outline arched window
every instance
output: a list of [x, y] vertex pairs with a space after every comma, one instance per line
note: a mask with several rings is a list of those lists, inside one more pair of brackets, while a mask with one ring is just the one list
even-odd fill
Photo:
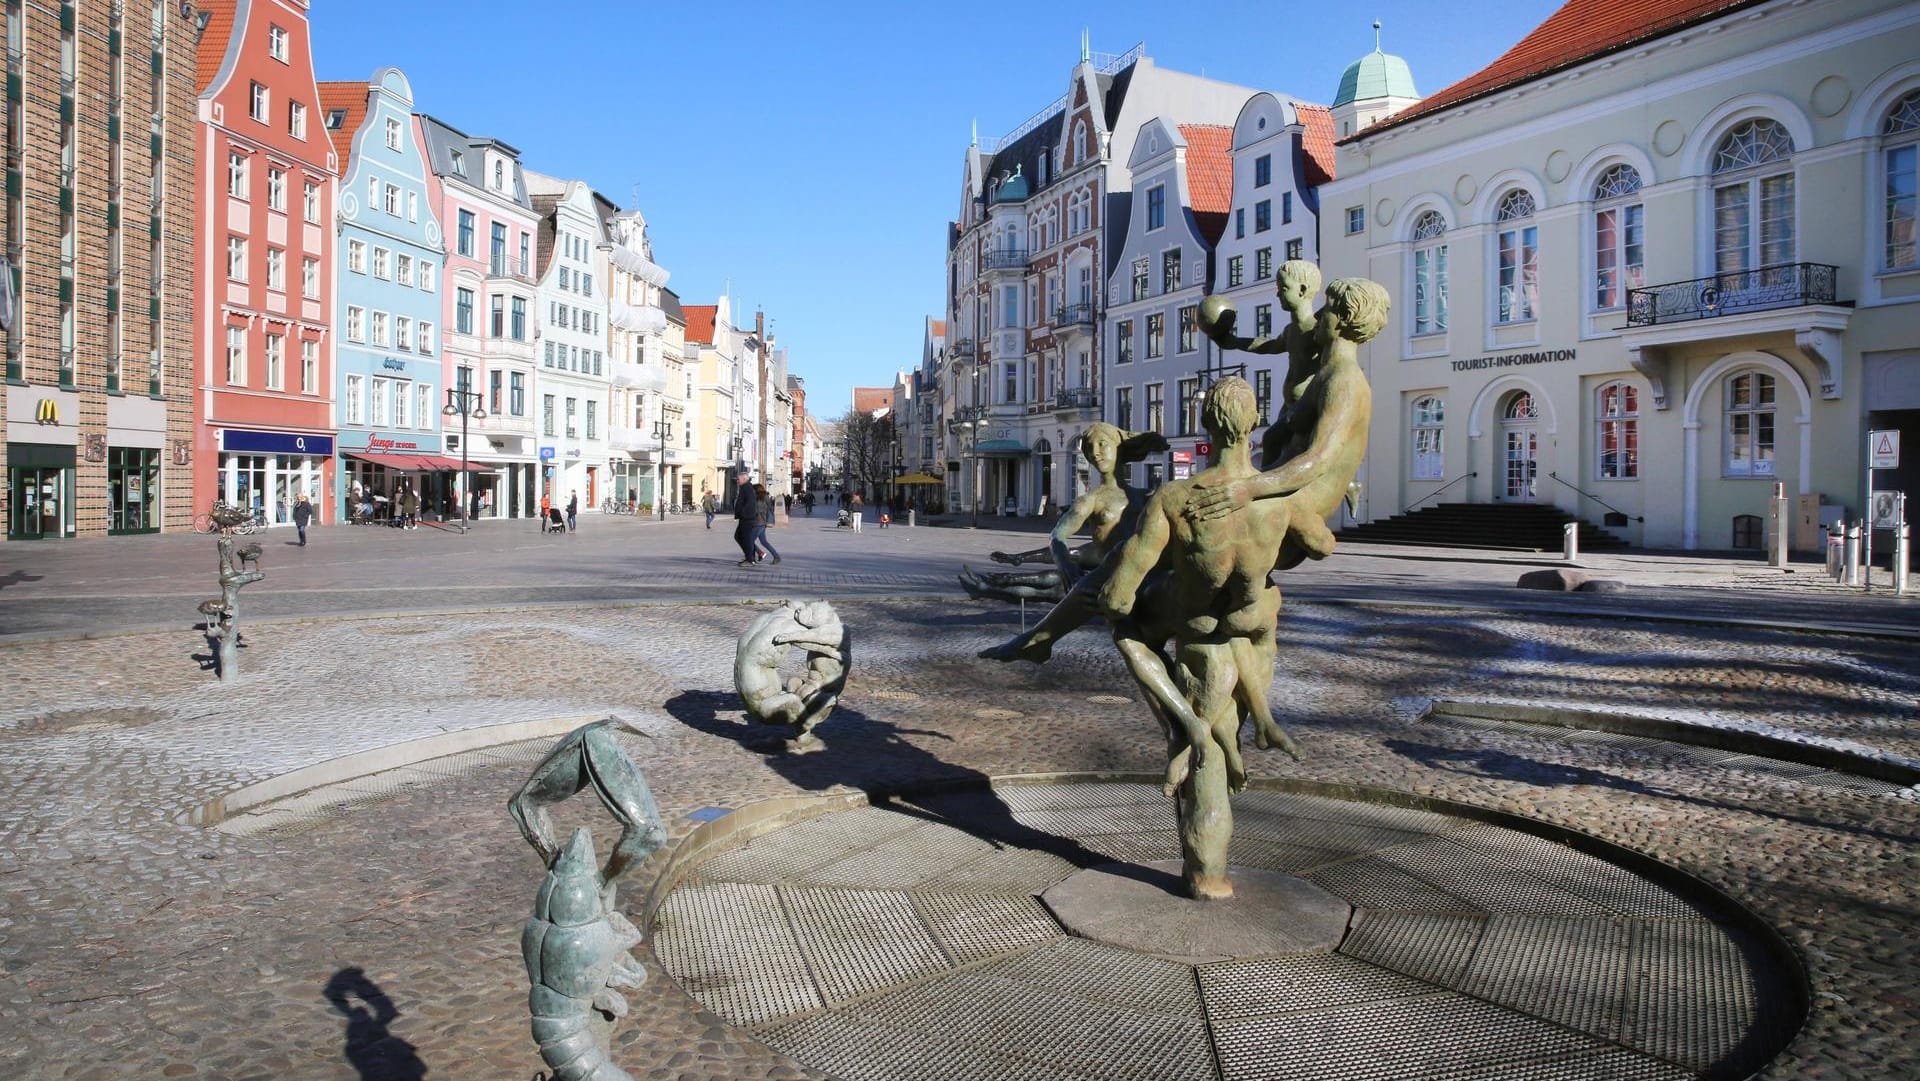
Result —
[[1076, 162], [1083, 161], [1091, 154], [1087, 142], [1087, 128], [1084, 120], [1076, 122], [1073, 140], [1073, 154]]
[[1537, 311], [1538, 277], [1537, 226], [1531, 222], [1535, 213], [1535, 202], [1531, 194], [1523, 189], [1514, 189], [1504, 194], [1497, 203], [1496, 220], [1500, 227], [1496, 235], [1497, 259], [1497, 322], [1504, 324], [1534, 320]]
[[1444, 476], [1443, 438], [1444, 410], [1443, 400], [1436, 396], [1424, 396], [1415, 400], [1412, 407], [1411, 429], [1412, 437], [1412, 480], [1438, 480]]
[[1597, 392], [1596, 419], [1597, 428], [1596, 455], [1599, 479], [1621, 480], [1638, 478], [1638, 390], [1635, 385], [1621, 380], [1602, 385]]
[[1622, 163], [1609, 167], [1596, 182], [1592, 195], [1594, 203], [1595, 273], [1593, 301], [1595, 308], [1602, 310], [1625, 307], [1627, 290], [1641, 287], [1644, 283], [1644, 207], [1640, 199], [1641, 177], [1633, 166]]
[[1913, 269], [1920, 266], [1920, 251], [1916, 251], [1916, 156], [1920, 151], [1920, 90], [1915, 90], [1902, 98], [1891, 108], [1882, 123], [1885, 191], [1885, 248], [1884, 267], [1889, 270]]
[[1445, 220], [1437, 210], [1427, 210], [1415, 221], [1412, 233], [1414, 286], [1413, 335], [1439, 334], [1447, 330], [1448, 289], [1447, 246], [1444, 238], [1447, 226]]
[[1730, 477], [1771, 477], [1775, 475], [1775, 382], [1773, 376], [1760, 372], [1748, 371], [1730, 375], [1726, 381], [1725, 431], [1726, 436], [1725, 474]]
[[1537, 406], [1531, 394], [1524, 392], [1518, 392], [1508, 399], [1503, 414], [1503, 421], [1520, 423], [1531, 422], [1538, 420]]
[[[1791, 137], [1783, 125], [1769, 118], [1756, 118], [1735, 126], [1720, 142], [1713, 157], [1714, 190], [1715, 273], [1732, 274], [1794, 261], [1794, 177], [1790, 160], [1794, 150]], [[1745, 282], [1727, 288], [1746, 288]]]

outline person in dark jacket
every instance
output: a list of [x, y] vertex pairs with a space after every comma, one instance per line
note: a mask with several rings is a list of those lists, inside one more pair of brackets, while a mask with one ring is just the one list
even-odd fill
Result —
[[[754, 534], [754, 544], [760, 549], [764, 549], [773, 564], [778, 564], [782, 561], [779, 552], [767, 541], [767, 529], [775, 519], [774, 510], [775, 504], [768, 490], [761, 484], [754, 484], [753, 488], [756, 498], [760, 519]], [[756, 552], [755, 559], [760, 558]]]
[[312, 520], [313, 509], [307, 495], [301, 494], [293, 511], [293, 519], [299, 537], [298, 545], [304, 547], [307, 543], [307, 529]]
[[751, 566], [755, 563], [754, 552], [755, 537], [760, 521], [759, 501], [750, 480], [750, 473], [743, 470], [738, 474], [736, 494], [732, 508], [736, 523], [734, 538], [743, 555], [740, 566]]
[[577, 531], [578, 496], [576, 492], [571, 492], [569, 501], [566, 508], [566, 528], [569, 533]]

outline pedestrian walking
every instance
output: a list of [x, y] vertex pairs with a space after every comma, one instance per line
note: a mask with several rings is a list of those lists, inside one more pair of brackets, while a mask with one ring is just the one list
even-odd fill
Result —
[[791, 510], [794, 498], [791, 492], [783, 494], [782, 498], [784, 510], [789, 521], [791, 517]]
[[548, 532], [552, 514], [552, 508], [550, 495], [543, 492], [540, 503], [540, 526], [542, 534]]
[[480, 515], [482, 507], [482, 494], [476, 489], [469, 493], [469, 506], [468, 521], [476, 520]]
[[403, 528], [410, 529], [416, 529], [419, 506], [419, 497], [412, 487], [408, 486], [404, 489], [400, 503], [402, 523]]
[[862, 533], [864, 502], [860, 492], [854, 491], [847, 503], [851, 517], [852, 528], [855, 533]]
[[[774, 500], [762, 483], [753, 485], [760, 517], [759, 523], [754, 535], [754, 542], [757, 548], [764, 549], [773, 564], [777, 565], [782, 561], [778, 551], [767, 541], [767, 531], [773, 520]], [[756, 561], [761, 558], [756, 551]]]
[[753, 488], [749, 483], [750, 473], [742, 469], [737, 476], [737, 490], [732, 509], [736, 522], [734, 540], [741, 550], [744, 558], [737, 564], [745, 568], [755, 564], [754, 540], [759, 514], [758, 500]]
[[706, 529], [711, 530], [719, 507], [718, 499], [710, 489], [704, 489], [701, 506], [705, 516]]
[[298, 546], [307, 546], [307, 529], [312, 519], [313, 508], [307, 495], [303, 494], [299, 496], [293, 512], [293, 519], [299, 537]]
[[578, 497], [576, 492], [570, 492], [570, 498], [566, 508], [566, 528], [569, 533], [577, 531]]

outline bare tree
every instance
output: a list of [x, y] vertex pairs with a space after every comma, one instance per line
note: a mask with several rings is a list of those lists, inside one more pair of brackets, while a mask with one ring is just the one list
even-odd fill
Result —
[[847, 485], [870, 499], [875, 497], [878, 484], [891, 478], [891, 450], [894, 438], [894, 422], [890, 415], [851, 410], [834, 425]]

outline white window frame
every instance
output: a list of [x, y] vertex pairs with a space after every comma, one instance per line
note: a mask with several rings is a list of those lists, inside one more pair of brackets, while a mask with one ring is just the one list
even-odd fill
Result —
[[226, 329], [226, 374], [228, 386], [245, 386], [247, 377], [246, 338], [246, 328], [229, 325]]
[[396, 428], [406, 428], [413, 427], [413, 388], [411, 380], [400, 379], [394, 382], [394, 418], [393, 423]]
[[423, 429], [430, 429], [434, 427], [436, 413], [433, 408], [434, 388], [430, 383], [416, 383], [414, 389], [416, 397], [416, 425]]
[[396, 253], [394, 265], [395, 273], [394, 280], [397, 284], [410, 287], [414, 285], [414, 261], [412, 256], [406, 253]]
[[270, 291], [285, 292], [285, 249], [269, 246], [266, 253], [266, 286]]
[[391, 280], [391, 251], [384, 247], [375, 245], [372, 249], [372, 276], [381, 280]]
[[318, 224], [320, 219], [320, 186], [312, 181], [303, 181], [303, 219], [309, 224]]
[[1415, 398], [1411, 405], [1409, 446], [1411, 450], [1410, 479], [1417, 481], [1437, 481], [1445, 479], [1444, 444], [1444, 399], [1438, 395], [1428, 394]]
[[1517, 187], [1504, 192], [1496, 202], [1493, 265], [1494, 322], [1499, 325], [1533, 323], [1538, 317], [1539, 285], [1539, 257], [1537, 203], [1532, 193]]
[[[1793, 138], [1785, 125], [1768, 116], [1750, 118], [1732, 127], [1719, 138], [1709, 166], [1713, 169], [1707, 219], [1711, 245], [1711, 274], [1736, 274], [1795, 261], [1797, 249], [1797, 188]], [[1730, 246], [1730, 218], [1737, 214], [1738, 244]]]
[[269, 331], [264, 334], [265, 388], [271, 390], [284, 390], [285, 335]]
[[383, 377], [375, 376], [370, 379], [370, 399], [367, 423], [374, 427], [387, 427], [391, 409], [391, 380]]
[[266, 85], [257, 81], [250, 81], [249, 115], [255, 122], [267, 123], [271, 109], [271, 91]]
[[384, 138], [386, 147], [390, 150], [397, 151], [402, 149], [403, 141], [400, 121], [393, 117], [386, 117], [384, 123]]
[[[1596, 480], [1607, 481], [1637, 480], [1640, 476], [1639, 463], [1639, 388], [1628, 380], [1612, 380], [1595, 389], [1595, 440], [1593, 460]], [[1610, 462], [1607, 449], [1610, 439], [1618, 448]]]
[[301, 339], [301, 393], [310, 395], [318, 393], [319, 373], [319, 342], [312, 339]]
[[[1878, 130], [1880, 138], [1877, 174], [1880, 185], [1880, 212], [1877, 231], [1880, 249], [1876, 263], [1882, 273], [1903, 273], [1920, 269], [1920, 205], [1920, 197], [1916, 193], [1916, 183], [1920, 183], [1920, 88], [1915, 88], [1896, 100], [1881, 117]], [[1904, 174], [1904, 192], [1897, 193], [1896, 159], [1904, 163], [1899, 171]]]
[[303, 102], [289, 102], [288, 126], [289, 136], [304, 141], [307, 136], [307, 111]]
[[229, 197], [236, 200], [246, 201], [250, 200], [250, 161], [247, 155], [235, 152], [228, 152], [228, 172], [227, 185]]
[[412, 321], [410, 317], [396, 314], [393, 318], [393, 327], [394, 347], [401, 351], [412, 351]]
[[388, 346], [390, 342], [389, 312], [377, 309], [372, 311], [369, 325], [370, 335], [370, 344], [382, 347]]
[[416, 261], [416, 271], [419, 289], [426, 292], [434, 292], [436, 288], [435, 281], [434, 264], [423, 259]]
[[366, 257], [367, 245], [363, 240], [350, 238], [347, 243], [348, 261], [348, 268], [350, 272], [363, 274], [367, 272], [367, 262]]
[[344, 332], [348, 341], [365, 343], [365, 309], [361, 306], [349, 304], [346, 308], [345, 328]]
[[[1756, 369], [1743, 369], [1724, 378], [1723, 439], [1723, 476], [1732, 479], [1773, 479], [1777, 474], [1778, 413], [1777, 408], [1778, 383], [1770, 373]], [[1749, 388], [1749, 401], [1736, 405], [1736, 397], [1742, 386]]]
[[320, 291], [319, 280], [319, 262], [317, 258], [311, 257], [303, 257], [302, 264], [302, 296], [307, 299], [318, 299]]
[[228, 235], [228, 276], [231, 281], [242, 282], [247, 281], [247, 239], [239, 236]]
[[423, 354], [431, 355], [435, 351], [434, 332], [434, 324], [426, 321], [421, 321], [416, 325], [417, 337], [417, 351]]
[[1640, 193], [1643, 181], [1636, 167], [1624, 162], [1611, 165], [1599, 175], [1590, 194], [1593, 201], [1590, 235], [1593, 243], [1594, 261], [1588, 296], [1591, 312], [1619, 311], [1627, 308], [1629, 291], [1645, 285], [1645, 212]]
[[269, 164], [267, 171], [267, 205], [270, 210], [282, 212], [286, 211], [286, 171]]
[[345, 377], [345, 399], [344, 406], [345, 422], [354, 425], [361, 425], [365, 423], [367, 397], [365, 376], [357, 373], [348, 373]]
[[401, 215], [400, 202], [400, 189], [397, 184], [385, 183], [383, 191], [384, 197], [383, 204], [384, 210], [388, 215], [397, 217]]
[[1409, 263], [1412, 277], [1410, 292], [1414, 302], [1409, 307], [1412, 336], [1445, 335], [1448, 330], [1449, 299], [1447, 221], [1438, 210], [1428, 209], [1415, 218], [1412, 230]]
[[286, 30], [278, 24], [270, 24], [268, 38], [268, 50], [270, 57], [284, 64], [289, 63], [289, 56], [288, 35]]

